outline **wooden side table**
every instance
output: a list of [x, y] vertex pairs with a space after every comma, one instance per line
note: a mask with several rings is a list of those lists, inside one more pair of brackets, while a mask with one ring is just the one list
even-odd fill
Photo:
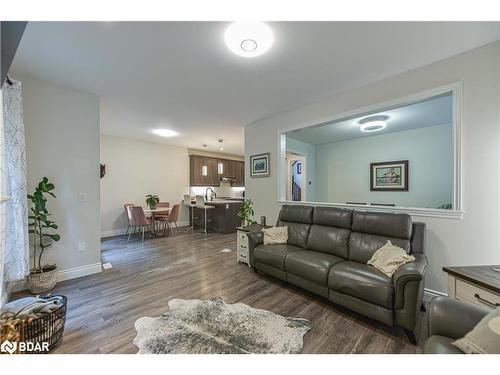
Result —
[[452, 267], [443, 267], [443, 271], [448, 274], [448, 297], [467, 302], [490, 309], [494, 309], [500, 306], [500, 265], [492, 265], [490, 266], [474, 266]]
[[249, 261], [248, 238], [247, 234], [250, 232], [263, 230], [261, 229], [265, 228], [269, 228], [272, 226], [264, 226], [256, 224], [257, 225], [245, 226], [241, 226], [236, 228], [237, 232], [237, 262], [241, 262], [246, 263], [249, 267], [250, 265]]

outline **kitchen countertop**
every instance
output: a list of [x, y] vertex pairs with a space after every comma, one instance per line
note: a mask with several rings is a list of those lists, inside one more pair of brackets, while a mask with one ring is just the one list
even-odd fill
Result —
[[206, 205], [217, 205], [234, 204], [240, 204], [243, 202], [239, 200], [227, 200], [217, 199], [213, 201], [209, 201], [211, 200], [205, 202]]

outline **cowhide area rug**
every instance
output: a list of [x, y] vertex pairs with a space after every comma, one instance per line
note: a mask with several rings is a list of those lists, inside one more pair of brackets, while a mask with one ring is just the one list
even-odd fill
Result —
[[303, 336], [312, 328], [312, 324], [308, 320], [296, 318], [283, 317], [266, 310], [256, 309], [242, 303], [226, 304], [221, 297], [214, 297], [207, 300], [189, 300], [173, 299], [168, 304], [171, 309], [158, 318], [145, 317], [138, 319], [135, 323], [135, 327], [138, 333], [133, 342], [139, 349], [139, 353], [149, 353], [162, 354], [166, 353], [189, 354], [203, 353], [208, 354], [257, 353], [299, 353], [303, 346]]

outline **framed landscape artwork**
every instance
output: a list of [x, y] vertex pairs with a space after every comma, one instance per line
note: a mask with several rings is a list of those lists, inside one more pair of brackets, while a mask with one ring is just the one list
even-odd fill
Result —
[[270, 177], [270, 153], [264, 153], [262, 154], [250, 155], [250, 177]]
[[400, 161], [370, 163], [370, 191], [408, 191], [408, 180], [409, 176], [408, 167], [408, 160], [404, 160]]

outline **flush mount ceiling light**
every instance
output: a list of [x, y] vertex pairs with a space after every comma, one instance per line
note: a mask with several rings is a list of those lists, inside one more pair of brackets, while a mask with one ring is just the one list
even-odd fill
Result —
[[363, 132], [375, 132], [380, 131], [386, 128], [387, 124], [388, 116], [370, 116], [359, 121], [360, 126], [360, 130]]
[[225, 40], [226, 44], [231, 51], [236, 54], [245, 57], [255, 57], [261, 55], [269, 50], [273, 43], [274, 38], [271, 28], [266, 24], [262, 22], [234, 22], [226, 29], [225, 36]]
[[165, 137], [173, 137], [178, 135], [178, 133], [174, 131], [167, 129], [155, 129], [157, 130], [153, 130], [153, 133], [160, 136]]

